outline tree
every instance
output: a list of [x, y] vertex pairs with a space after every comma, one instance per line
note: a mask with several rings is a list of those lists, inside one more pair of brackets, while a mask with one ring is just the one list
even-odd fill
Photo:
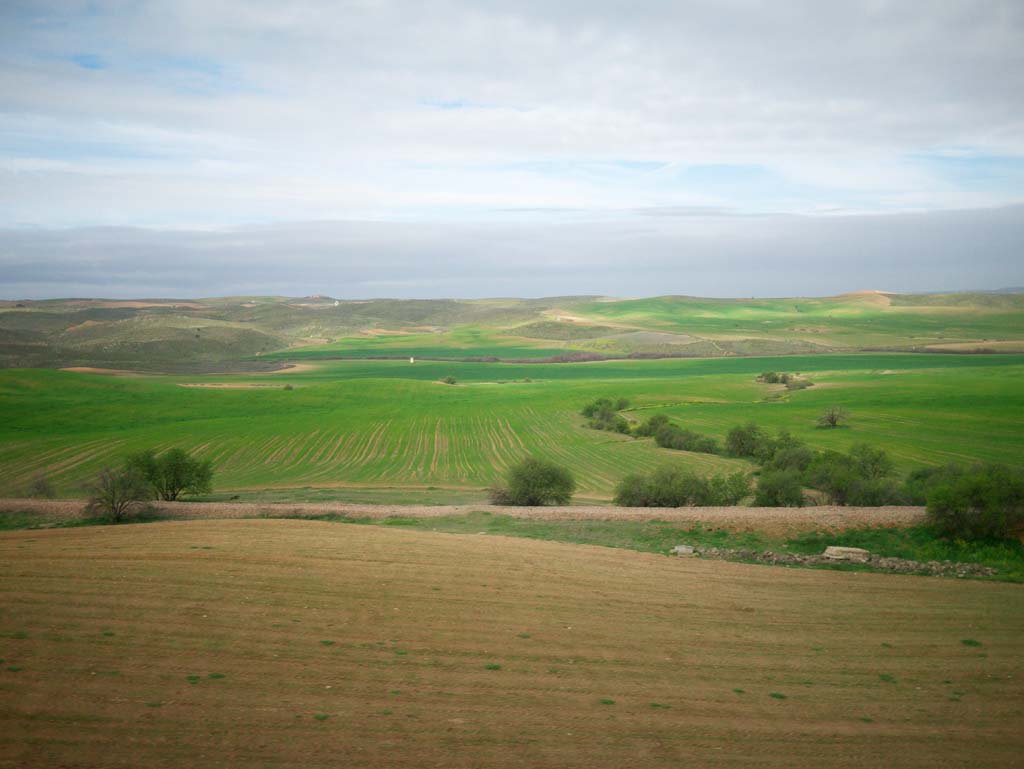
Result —
[[526, 506], [539, 506], [549, 504], [568, 504], [577, 485], [569, 470], [552, 462], [534, 457], [528, 457], [510, 468], [506, 480], [508, 485], [491, 490], [491, 501], [495, 504]]
[[177, 500], [183, 493], [196, 494], [211, 493], [213, 472], [211, 462], [196, 459], [180, 448], [175, 448], [158, 455], [152, 450], [143, 451], [128, 458], [126, 468], [135, 470], [151, 485], [153, 493], [161, 500], [170, 501]]
[[818, 418], [817, 422], [820, 427], [831, 428], [835, 428], [840, 426], [848, 420], [848, 414], [846, 410], [839, 406], [831, 406], [824, 411]]
[[89, 515], [108, 515], [114, 523], [119, 523], [131, 512], [152, 496], [151, 486], [138, 468], [128, 466], [116, 469], [102, 469], [89, 489], [90, 495], [85, 510]]

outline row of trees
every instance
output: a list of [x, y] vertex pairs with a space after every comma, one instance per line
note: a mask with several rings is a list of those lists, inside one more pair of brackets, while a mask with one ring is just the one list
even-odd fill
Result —
[[176, 501], [184, 494], [206, 494], [212, 491], [213, 468], [211, 462], [194, 458], [180, 448], [173, 448], [158, 455], [155, 450], [150, 449], [129, 456], [121, 467], [101, 469], [91, 487], [86, 513], [109, 516], [114, 522], [119, 522], [145, 502], [154, 499]]

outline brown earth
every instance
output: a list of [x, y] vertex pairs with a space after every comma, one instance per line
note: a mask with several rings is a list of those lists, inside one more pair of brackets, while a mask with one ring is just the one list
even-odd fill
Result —
[[303, 767], [445, 767], [1019, 767], [1022, 738], [1024, 590], [1015, 585], [752, 566], [500, 537], [461, 536], [288, 520], [226, 520], [1, 533], [0, 538], [0, 688], [0, 767]]
[[[391, 517], [425, 518], [458, 515], [482, 511], [522, 518], [550, 520], [651, 520], [700, 524], [737, 530], [750, 530], [779, 535], [803, 531], [830, 531], [878, 526], [906, 527], [923, 523], [925, 512], [922, 507], [855, 507], [821, 506], [798, 508], [744, 507], [634, 508], [604, 506], [579, 506], [515, 507], [480, 504], [426, 506], [410, 505], [356, 504], [333, 502], [289, 503], [213, 502], [155, 502], [152, 506], [169, 518], [181, 520], [268, 517], [311, 517], [334, 514], [358, 518], [384, 519]], [[41, 522], [69, 520], [80, 516], [85, 500], [0, 499], [0, 512], [29, 512], [38, 514]]]

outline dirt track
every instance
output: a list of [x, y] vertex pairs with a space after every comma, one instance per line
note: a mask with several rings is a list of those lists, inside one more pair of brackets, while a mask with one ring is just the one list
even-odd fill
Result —
[[[482, 504], [434, 506], [331, 503], [222, 503], [158, 502], [153, 504], [165, 517], [173, 519], [215, 519], [269, 517], [311, 517], [334, 514], [356, 518], [439, 517], [483, 511], [522, 518], [556, 520], [616, 520], [689, 522], [739, 530], [754, 530], [770, 533], [816, 530], [833, 530], [879, 526], [907, 527], [924, 521], [924, 509], [919, 507], [847, 507], [825, 506], [796, 508], [729, 507], [671, 508], [628, 508], [599, 506], [505, 507]], [[79, 516], [84, 505], [84, 500], [0, 499], [0, 512], [25, 511], [39, 514], [41, 522], [66, 520]]]

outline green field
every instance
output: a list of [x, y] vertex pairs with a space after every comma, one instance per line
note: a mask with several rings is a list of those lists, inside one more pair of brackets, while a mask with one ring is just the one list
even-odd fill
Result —
[[[462, 501], [483, 498], [483, 489], [499, 480], [508, 465], [528, 454], [544, 455], [570, 467], [578, 478], [581, 499], [607, 500], [616, 482], [627, 473], [674, 461], [706, 474], [754, 468], [744, 460], [660, 449], [651, 442], [587, 429], [578, 411], [597, 396], [627, 397], [633, 402], [626, 416], [637, 419], [661, 409], [685, 426], [721, 439], [731, 426], [752, 419], [769, 428], [787, 428], [814, 447], [844, 449], [861, 440], [887, 448], [901, 472], [926, 464], [980, 460], [1024, 465], [1024, 356], [861, 354], [747, 358], [638, 360], [563, 364], [521, 364], [409, 361], [324, 361], [280, 374], [118, 377], [48, 370], [7, 370], [0, 373], [0, 495], [20, 496], [38, 474], [49, 476], [62, 496], [80, 496], [83, 484], [101, 467], [117, 463], [132, 450], [178, 446], [214, 461], [218, 493], [267, 494], [406, 501], [423, 492], [426, 499], [442, 502], [449, 491]], [[799, 371], [816, 384], [793, 393], [755, 380], [766, 369]], [[817, 430], [815, 417], [829, 405], [843, 405], [852, 416], [848, 428]], [[452, 387], [436, 381], [447, 374], [460, 382]]]

